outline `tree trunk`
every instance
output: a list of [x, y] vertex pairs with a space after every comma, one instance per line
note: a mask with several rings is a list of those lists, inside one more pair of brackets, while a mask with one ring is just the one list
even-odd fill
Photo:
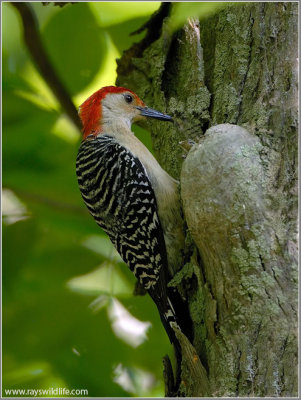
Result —
[[[188, 299], [194, 332], [194, 346], [187, 345], [182, 364], [182, 381], [178, 394], [188, 396], [297, 396], [297, 227], [297, 130], [298, 112], [297, 87], [298, 3], [245, 3], [241, 5], [228, 5], [217, 14], [205, 20], [191, 19], [184, 28], [171, 35], [166, 26], [173, 4], [163, 3], [159, 11], [149, 22], [145, 39], [124, 53], [119, 63], [117, 84], [134, 89], [148, 105], [175, 116], [175, 124], [168, 126], [152, 122], [151, 129], [155, 154], [162, 166], [173, 176], [181, 179], [181, 192], [187, 225], [196, 248], [190, 261], [181, 272], [181, 279], [190, 285]], [[178, 143], [188, 139], [196, 141], [183, 163], [185, 151]]]

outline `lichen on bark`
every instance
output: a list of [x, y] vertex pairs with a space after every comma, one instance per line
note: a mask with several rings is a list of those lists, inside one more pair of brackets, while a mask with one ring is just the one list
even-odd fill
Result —
[[[205, 341], [210, 384], [216, 387], [216, 395], [232, 395], [238, 390], [241, 395], [274, 395], [274, 376], [279, 376], [279, 367], [286, 376], [290, 375], [291, 366], [285, 354], [281, 359], [275, 350], [285, 347], [286, 342], [293, 339], [296, 333], [294, 314], [285, 309], [296, 296], [293, 283], [294, 271], [293, 265], [284, 271], [278, 270], [278, 280], [275, 275], [275, 268], [285, 261], [279, 253], [277, 241], [278, 221], [268, 218], [270, 204], [265, 175], [260, 155], [263, 147], [258, 137], [235, 125], [225, 124], [211, 127], [198, 144], [193, 147], [183, 165], [181, 177], [182, 196], [186, 219], [191, 234], [199, 250], [203, 263], [203, 273], [212, 298], [215, 302], [215, 310], [211, 311], [209, 306], [203, 308], [203, 321], [207, 328], [207, 333], [200, 329], [196, 335]], [[267, 351], [272, 342], [275, 347], [272, 352]], [[266, 372], [270, 374], [269, 379], [263, 377]], [[288, 286], [284, 287], [279, 282], [286, 282]], [[213, 314], [214, 318], [209, 319], [208, 314]], [[239, 354], [239, 366], [237, 362], [237, 354]], [[233, 351], [228, 351], [231, 344]], [[216, 357], [218, 352], [218, 365]]]

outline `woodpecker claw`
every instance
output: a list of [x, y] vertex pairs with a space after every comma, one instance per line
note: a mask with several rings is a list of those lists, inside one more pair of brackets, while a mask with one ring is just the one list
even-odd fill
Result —
[[187, 139], [183, 141], [178, 142], [180, 143], [179, 144], [186, 153], [185, 157], [183, 158], [185, 158], [187, 154], [193, 146], [194, 145], [197, 143], [195, 142], [191, 139]]

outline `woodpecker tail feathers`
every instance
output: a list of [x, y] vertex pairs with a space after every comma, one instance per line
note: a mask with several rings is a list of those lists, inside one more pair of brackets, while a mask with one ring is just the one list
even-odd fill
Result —
[[166, 293], [166, 287], [164, 288], [162, 284], [164, 280], [159, 279], [158, 284], [153, 288], [148, 290], [158, 309], [160, 316], [162, 322], [171, 342], [175, 347], [177, 359], [181, 354], [181, 348], [175, 333], [176, 328], [179, 330], [192, 342], [192, 323], [191, 321], [187, 303], [184, 302], [178, 291], [174, 288], [168, 288]]

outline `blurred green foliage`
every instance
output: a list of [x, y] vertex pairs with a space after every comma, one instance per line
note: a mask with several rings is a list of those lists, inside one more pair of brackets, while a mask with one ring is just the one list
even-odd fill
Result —
[[[95, 223], [85, 208], [78, 189], [75, 171], [75, 161], [81, 135], [62, 111], [57, 101], [34, 65], [23, 43], [19, 14], [9, 3], [2, 3], [2, 28], [3, 172], [3, 271], [3, 306], [2, 310], [3, 334], [3, 396], [8, 396], [5, 389], [45, 389], [52, 388], [87, 389], [89, 396], [163, 396], [164, 390], [162, 379], [162, 356], [172, 350], [156, 309], [149, 296], [133, 297], [135, 279], [119, 257], [106, 236]], [[52, 4], [31, 3], [38, 20], [44, 45], [54, 66], [77, 106], [99, 87], [115, 84], [116, 76], [116, 58], [120, 57], [123, 51], [142, 38], [145, 33], [129, 36], [144, 24], [159, 6], [160, 2], [84, 2], [57, 7]], [[185, 22], [187, 16], [200, 15], [205, 10], [201, 3], [176, 3], [172, 28], [177, 28]], [[150, 149], [151, 141], [149, 133], [136, 126], [135, 133]]]
[[[60, 109], [58, 103], [33, 64], [23, 43], [19, 17], [12, 5], [2, 3], [3, 67], [3, 263], [3, 397], [6, 389], [45, 389], [52, 388], [87, 389], [90, 396], [162, 396], [164, 392], [162, 380], [162, 356], [171, 349], [154, 305], [148, 296], [133, 297], [135, 279], [119, 257], [108, 239], [86, 211], [77, 186], [75, 163], [80, 134]], [[39, 22], [43, 42], [52, 61], [77, 106], [94, 91], [103, 86], [114, 84], [116, 76], [116, 60], [123, 50], [143, 36], [128, 36], [147, 21], [161, 3], [82, 3], [60, 7], [32, 3]], [[135, 323], [142, 331], [148, 327], [146, 336], [133, 334], [128, 339], [119, 322], [123, 320]], [[137, 134], [150, 146], [150, 134], [140, 128], [136, 128]], [[122, 310], [131, 314], [119, 315]]]

